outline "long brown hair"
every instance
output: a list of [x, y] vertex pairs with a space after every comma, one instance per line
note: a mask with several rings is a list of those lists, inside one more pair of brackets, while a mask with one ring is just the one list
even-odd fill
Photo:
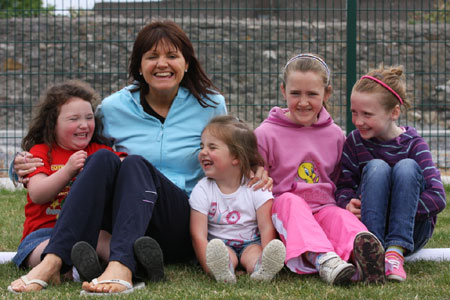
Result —
[[[140, 90], [142, 95], [148, 94], [149, 90], [149, 86], [139, 71], [142, 57], [146, 52], [157, 46], [161, 42], [165, 42], [169, 45], [172, 45], [181, 52], [185, 60], [188, 65], [188, 69], [183, 78], [180, 85], [188, 89], [194, 96], [202, 107], [214, 107], [217, 103], [209, 98], [208, 94], [215, 93], [219, 93], [217, 88], [213, 84], [204, 71], [195, 55], [194, 49], [189, 39], [183, 30], [175, 23], [169, 20], [157, 21], [148, 24], [142, 28], [138, 34], [134, 43], [132, 53], [130, 58], [129, 73], [129, 81], [138, 85], [138, 87], [132, 91]], [[208, 100], [214, 104], [209, 104], [205, 99]]]
[[258, 151], [257, 146], [257, 138], [251, 129], [243, 122], [232, 116], [227, 115], [223, 116], [218, 116], [213, 118], [204, 129], [202, 133], [206, 131], [218, 139], [224, 142], [228, 146], [230, 153], [238, 159], [240, 163], [241, 175], [247, 178], [250, 178], [250, 172], [255, 170], [257, 166], [264, 166], [264, 160]]
[[[22, 148], [28, 152], [35, 144], [46, 144], [50, 149], [49, 154], [56, 141], [56, 127], [57, 119], [59, 115], [61, 106], [65, 104], [70, 99], [75, 97], [80, 98], [90, 103], [94, 112], [100, 98], [93, 88], [85, 82], [78, 80], [70, 80], [49, 87], [40, 99], [40, 103], [37, 112], [30, 124], [29, 131], [22, 141]], [[106, 144], [107, 140], [101, 134], [103, 127], [101, 121], [95, 116], [95, 130], [91, 142]]]

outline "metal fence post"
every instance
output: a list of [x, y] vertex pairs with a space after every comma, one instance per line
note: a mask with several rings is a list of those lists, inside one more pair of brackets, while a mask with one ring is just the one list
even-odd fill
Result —
[[355, 128], [352, 122], [351, 114], [350, 101], [350, 97], [353, 86], [356, 80], [356, 28], [357, 0], [347, 0], [347, 64], [346, 80], [347, 90], [346, 97], [347, 95], [346, 118], [346, 130], [347, 134]]

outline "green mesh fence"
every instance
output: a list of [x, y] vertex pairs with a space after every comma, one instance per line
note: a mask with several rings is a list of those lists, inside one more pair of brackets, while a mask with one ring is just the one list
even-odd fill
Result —
[[20, 150], [21, 139], [27, 129], [39, 96], [49, 84], [71, 78], [86, 80], [104, 97], [126, 85], [128, 60], [135, 36], [143, 25], [154, 19], [172, 19], [184, 29], [192, 41], [202, 65], [226, 98], [230, 113], [256, 126], [266, 117], [270, 107], [285, 104], [279, 89], [281, 69], [289, 57], [298, 52], [313, 52], [322, 55], [330, 66], [332, 73], [333, 94], [329, 104], [329, 109], [336, 122], [345, 132], [352, 129], [347, 103], [351, 87], [358, 77], [382, 63], [405, 66], [408, 89], [414, 108], [402, 116], [400, 124], [415, 126], [430, 144], [436, 162], [445, 172], [450, 166], [448, 140], [449, 115], [447, 108], [450, 91], [449, 71], [450, 59], [450, 5], [445, 1], [396, 1], [335, 1], [239, 0], [145, 1], [123, 2], [84, 0], [61, 0], [56, 3], [44, 0], [42, 7], [18, 7], [20, 1], [4, 0], [0, 6], [0, 175], [4, 177], [15, 152]]

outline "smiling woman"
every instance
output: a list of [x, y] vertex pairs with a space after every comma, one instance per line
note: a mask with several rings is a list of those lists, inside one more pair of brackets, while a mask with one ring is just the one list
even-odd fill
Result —
[[170, 100], [174, 99], [178, 91], [179, 85], [184, 76], [184, 73], [187, 72], [188, 66], [181, 52], [175, 47], [163, 41], [144, 54], [141, 60], [140, 74], [149, 86], [149, 93], [144, 96], [145, 100], [155, 111], [157, 113], [163, 117], [166, 117], [171, 104]]
[[[156, 281], [165, 277], [162, 262], [172, 262], [189, 260], [194, 256], [189, 231], [189, 217], [190, 211], [188, 197], [197, 181], [204, 175], [197, 160], [202, 129], [214, 116], [226, 114], [224, 97], [218, 92], [198, 62], [190, 40], [178, 25], [171, 21], [158, 21], [146, 25], [139, 33], [134, 44], [130, 60], [129, 73], [130, 85], [104, 99], [97, 110], [97, 116], [101, 117], [104, 127], [103, 134], [118, 151], [123, 151], [129, 154], [122, 162], [105, 152], [96, 153], [89, 157], [66, 199], [48, 245], [43, 252], [45, 258], [23, 278], [18, 279], [11, 284], [11, 291], [20, 292], [42, 289], [49, 280], [58, 281], [60, 273], [70, 269], [71, 264], [75, 264], [82, 277], [89, 282], [83, 284], [84, 293], [114, 293], [129, 292], [133, 290], [132, 275]], [[20, 176], [30, 173], [30, 164], [26, 164], [22, 156], [15, 159], [15, 169]], [[97, 261], [96, 246], [101, 259], [110, 260], [104, 273], [98, 265], [84, 262], [87, 252], [93, 261]], [[81, 130], [74, 135], [79, 139]], [[138, 266], [143, 272], [137, 273]], [[72, 117], [68, 115], [69, 125]], [[88, 243], [76, 243], [84, 240]], [[90, 127], [83, 123], [85, 129]], [[255, 181], [261, 179], [255, 176]], [[98, 276], [98, 281], [92, 280]]]

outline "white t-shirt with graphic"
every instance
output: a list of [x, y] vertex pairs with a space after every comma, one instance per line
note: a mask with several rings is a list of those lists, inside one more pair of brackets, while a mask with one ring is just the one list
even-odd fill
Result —
[[240, 246], [260, 238], [256, 216], [256, 210], [273, 197], [272, 192], [259, 190], [255, 191], [244, 184], [239, 187], [238, 190], [231, 194], [226, 194], [222, 193], [214, 180], [205, 177], [199, 181], [192, 191], [189, 201], [191, 208], [207, 216], [208, 218], [208, 240], [218, 238], [222, 240], [229, 246]]

